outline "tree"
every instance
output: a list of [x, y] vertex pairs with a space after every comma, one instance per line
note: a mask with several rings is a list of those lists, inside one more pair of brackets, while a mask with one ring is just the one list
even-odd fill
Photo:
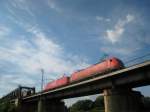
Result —
[[104, 110], [100, 110], [99, 108], [94, 108], [89, 111], [91, 112], [104, 112]]
[[92, 108], [93, 102], [90, 100], [81, 100], [77, 102], [70, 107], [70, 112], [87, 112]]
[[4, 103], [0, 103], [0, 112], [16, 112], [16, 108], [15, 105], [8, 102], [2, 102]]
[[92, 108], [91, 112], [104, 112], [104, 98], [102, 96], [98, 96], [95, 101], [94, 103], [93, 101], [93, 110]]
[[103, 97], [102, 96], [98, 96], [94, 102], [90, 100], [81, 100], [72, 105], [69, 109], [70, 111], [68, 112], [104, 112], [104, 104]]
[[144, 97], [143, 102], [144, 100], [144, 106], [145, 110], [150, 110], [150, 97]]

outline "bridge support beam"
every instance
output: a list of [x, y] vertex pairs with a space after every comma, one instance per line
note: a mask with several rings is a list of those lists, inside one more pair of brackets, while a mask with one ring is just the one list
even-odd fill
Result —
[[131, 89], [127, 89], [121, 88], [123, 89], [108, 89], [104, 90], [104, 98], [105, 108], [105, 112], [141, 112], [142, 104], [142, 96], [140, 92], [129, 90]]
[[65, 103], [59, 100], [54, 100], [56, 101], [50, 100], [39, 100], [38, 105], [38, 112], [67, 112], [67, 109], [65, 105], [63, 104]]

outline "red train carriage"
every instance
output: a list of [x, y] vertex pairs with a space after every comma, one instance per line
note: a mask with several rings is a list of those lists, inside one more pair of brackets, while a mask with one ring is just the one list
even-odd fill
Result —
[[92, 76], [99, 73], [100, 75], [100, 73], [104, 73], [110, 71], [119, 69], [124, 67], [123, 63], [118, 59], [114, 57], [107, 59], [102, 62], [91, 66], [87, 68], [77, 72], [73, 73], [70, 78], [70, 82], [74, 82], [80, 80], [80, 79], [84, 79], [84, 78]]
[[69, 77], [65, 76], [61, 77], [61, 78], [54, 81], [50, 82], [45, 86], [44, 91], [50, 90], [56, 88], [69, 84]]

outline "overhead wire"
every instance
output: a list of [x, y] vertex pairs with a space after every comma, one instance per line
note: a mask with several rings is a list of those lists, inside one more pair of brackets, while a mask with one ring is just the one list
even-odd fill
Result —
[[140, 59], [143, 59], [145, 57], [150, 56], [150, 52], [148, 53], [143, 55], [132, 59], [130, 60], [125, 61], [124, 63], [127, 64], [131, 63]]

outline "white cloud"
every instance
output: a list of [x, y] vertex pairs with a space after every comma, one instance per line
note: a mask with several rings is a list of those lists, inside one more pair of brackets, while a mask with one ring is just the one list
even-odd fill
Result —
[[130, 22], [134, 20], [134, 16], [129, 14], [126, 16], [126, 21], [127, 19], [126, 23]]
[[31, 78], [25, 75], [15, 74], [6, 74], [8, 75], [4, 74], [1, 74], [0, 77], [0, 89], [1, 91], [0, 96], [5, 95], [9, 92], [13, 90], [18, 86], [21, 84], [24, 85], [28, 84], [28, 85], [32, 87], [34, 84], [35, 86], [35, 81]]
[[96, 20], [101, 21], [104, 19], [104, 18], [100, 16], [96, 16]]
[[[31, 29], [30, 27], [30, 31], [28, 28], [28, 32], [32, 34], [33, 37], [31, 37], [29, 42], [27, 39], [22, 39], [15, 41], [13, 41], [13, 46], [11, 44], [7, 47], [0, 45], [0, 62], [5, 61], [11, 63], [13, 63], [17, 69], [17, 71], [15, 68], [15, 72], [19, 72], [20, 75], [16, 74], [11, 74], [13, 75], [5, 74], [6, 75], [0, 74], [0, 76], [3, 76], [3, 81], [1, 85], [1, 90], [5, 88], [4, 86], [8, 81], [9, 79], [10, 83], [10, 87], [13, 83], [13, 87], [19, 84], [28, 85], [32, 85], [36, 84], [39, 80], [41, 76], [40, 70], [42, 67], [45, 71], [45, 78], [48, 78], [55, 79], [61, 76], [65, 73], [69, 74], [78, 69], [88, 66], [87, 61], [85, 58], [77, 55], [73, 55], [69, 53], [65, 52], [62, 46], [56, 42], [55, 42], [48, 37], [43, 32], [36, 28]], [[14, 69], [14, 66], [11, 66], [11, 68], [6, 68], [9, 69]], [[6, 76], [11, 76], [11, 81], [9, 77]], [[8, 92], [11, 89], [7, 89]], [[8, 43], [12, 43], [12, 42], [8, 42]]]
[[119, 54], [123, 56], [126, 55], [128, 55], [134, 52], [135, 51], [140, 49], [140, 47], [136, 47], [136, 48], [131, 46], [130, 49], [127, 45], [126, 47], [121, 46], [117, 47], [119, 46], [103, 46], [105, 47], [101, 47], [101, 51], [105, 52], [106, 54], [110, 54], [115, 56], [115, 55]]
[[106, 30], [106, 38], [113, 43], [116, 43], [118, 40], [119, 42], [119, 40], [123, 34], [125, 30], [125, 25], [126, 25], [134, 20], [136, 18], [132, 15], [128, 14], [124, 20], [120, 19], [119, 20], [116, 24], [115, 23], [114, 29], [110, 29]]
[[[141, 20], [142, 17], [141, 17], [136, 14], [136, 18], [135, 16], [130, 14], [126, 14], [126, 17], [123, 19], [119, 19], [115, 25], [114, 25], [112, 29], [107, 29], [105, 33], [105, 34], [102, 39], [103, 41], [102, 45], [99, 50], [109, 55], [121, 57], [121, 58], [129, 56], [132, 57], [132, 56], [135, 57], [136, 55], [140, 55], [137, 53], [142, 52], [143, 49], [145, 49], [145, 46], [149, 45], [150, 41], [148, 41], [149, 39], [149, 35], [147, 31], [143, 26], [144, 21]], [[140, 27], [137, 27], [138, 26]]]
[[124, 30], [124, 28], [120, 28], [122, 27], [118, 28], [120, 27], [116, 28], [114, 29], [116, 30], [108, 30], [106, 31], [108, 39], [113, 43], [117, 42], [119, 37], [123, 34]]
[[62, 12], [62, 10], [59, 6], [58, 8], [58, 5], [57, 5], [55, 0], [48, 0], [48, 2], [47, 2], [49, 7], [57, 12], [60, 12], [58, 13]]
[[[14, 11], [15, 8], [17, 12], [18, 11], [23, 11], [27, 12], [30, 16], [34, 16], [34, 14], [31, 9], [29, 2], [30, 1], [24, 0], [12, 0], [14, 1], [10, 0], [9, 1]], [[15, 12], [14, 13], [10, 7], [9, 5], [8, 8], [9, 12], [13, 15], [16, 15]]]
[[112, 20], [109, 18], [105, 18], [100, 16], [96, 16], [96, 20], [98, 21], [109, 22]]
[[0, 38], [2, 38], [10, 33], [11, 30], [7, 27], [2, 25], [0, 25]]
[[109, 22], [112, 20], [108, 18], [107, 19], [106, 17], [106, 21]]
[[77, 65], [71, 65], [73, 64], [71, 61], [77, 61], [77, 64], [80, 59], [82, 58], [78, 57], [79, 60], [73, 60], [76, 59], [74, 55], [74, 57], [67, 57], [70, 58], [70, 61], [63, 59], [71, 54], [65, 54], [65, 53], [61, 47], [61, 46], [57, 44], [51, 40], [45, 37], [40, 36], [40, 34], [39, 33], [39, 37], [34, 38], [34, 40], [32, 40], [33, 46], [27, 41], [25, 40], [20, 40], [15, 43], [14, 42], [14, 46], [10, 48], [1, 48], [1, 50], [0, 54], [3, 55], [0, 59], [6, 60], [17, 63], [24, 71], [27, 70], [32, 73], [36, 73], [41, 67], [45, 68], [46, 72], [61, 73], [68, 72], [70, 73], [74, 68], [74, 66], [78, 68], [81, 65], [86, 65], [86, 63], [82, 63], [82, 62]]

